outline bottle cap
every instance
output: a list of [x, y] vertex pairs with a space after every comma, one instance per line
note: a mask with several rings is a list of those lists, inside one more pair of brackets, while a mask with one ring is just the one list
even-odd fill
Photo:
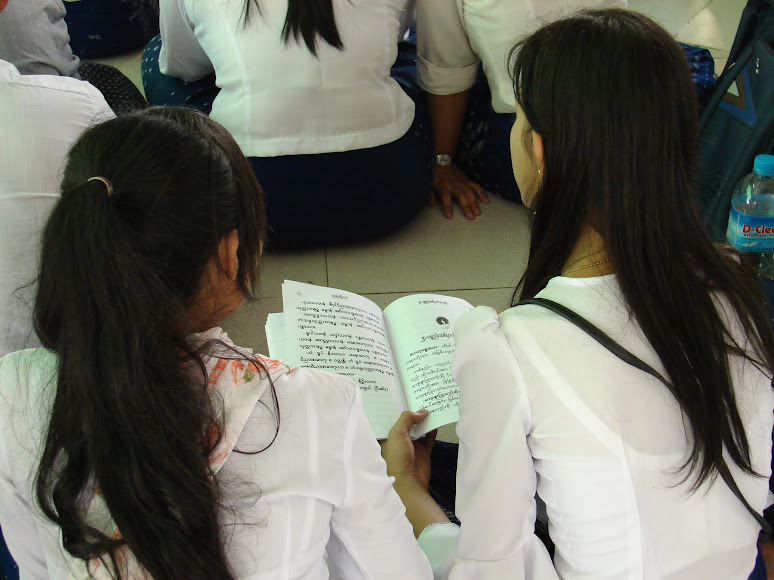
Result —
[[760, 154], [755, 157], [753, 171], [760, 176], [769, 177], [774, 176], [774, 155], [766, 154]]

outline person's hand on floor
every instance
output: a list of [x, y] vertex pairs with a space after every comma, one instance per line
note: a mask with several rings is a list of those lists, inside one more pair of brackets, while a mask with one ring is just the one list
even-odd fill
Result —
[[457, 202], [467, 220], [472, 220], [482, 213], [477, 202], [488, 204], [488, 198], [482, 187], [477, 183], [469, 179], [461, 169], [454, 165], [447, 166], [433, 166], [433, 184], [429, 199], [429, 205], [434, 208], [440, 200], [443, 215], [450, 220], [453, 216], [453, 199]]

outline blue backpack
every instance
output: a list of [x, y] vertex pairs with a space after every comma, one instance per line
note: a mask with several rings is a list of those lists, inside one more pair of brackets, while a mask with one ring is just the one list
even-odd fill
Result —
[[749, 0], [743, 12], [726, 67], [718, 79], [714, 93], [702, 113], [699, 124], [698, 173], [698, 192], [709, 232], [715, 241], [724, 241], [733, 190], [740, 179], [751, 171], [755, 156], [762, 153], [774, 153], [774, 2], [770, 0]]

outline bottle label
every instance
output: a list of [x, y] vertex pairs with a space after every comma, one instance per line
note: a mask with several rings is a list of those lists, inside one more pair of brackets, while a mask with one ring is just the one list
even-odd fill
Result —
[[769, 252], [774, 251], [774, 217], [762, 217], [745, 215], [732, 205], [729, 217], [727, 235], [727, 242], [736, 249], [743, 252]]

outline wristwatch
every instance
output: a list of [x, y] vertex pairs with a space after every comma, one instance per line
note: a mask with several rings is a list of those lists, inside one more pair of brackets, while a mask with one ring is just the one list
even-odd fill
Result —
[[440, 166], [444, 167], [449, 166], [453, 163], [453, 159], [451, 155], [447, 154], [440, 154], [433, 157], [432, 165], [436, 166]]

